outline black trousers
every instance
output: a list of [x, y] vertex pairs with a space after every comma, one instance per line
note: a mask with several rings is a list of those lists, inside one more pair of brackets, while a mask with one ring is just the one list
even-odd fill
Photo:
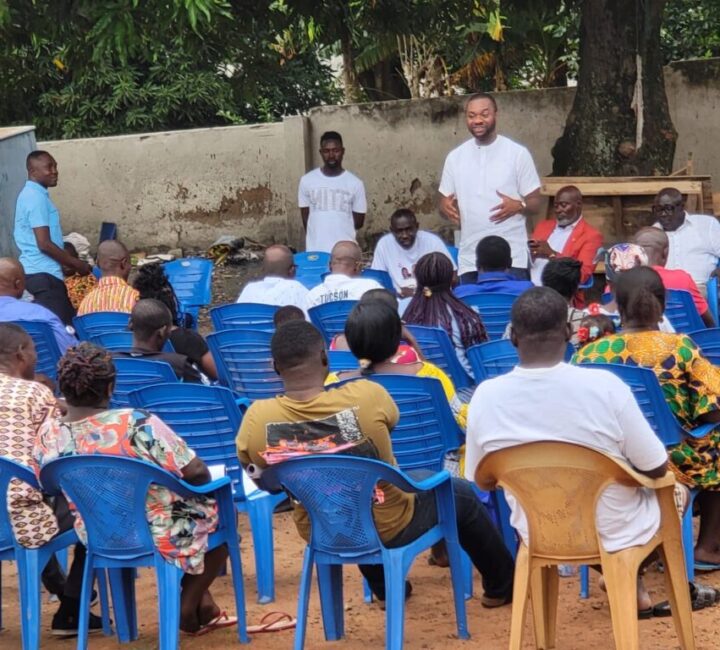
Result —
[[[82, 580], [85, 562], [86, 550], [83, 544], [77, 543], [74, 549], [73, 561], [67, 576], [54, 555], [47, 564], [41, 575], [42, 582], [48, 592], [57, 596], [79, 600], [81, 595]], [[70, 511], [64, 495], [58, 495], [55, 499], [53, 509], [58, 522], [59, 529], [58, 534], [64, 533], [72, 528], [74, 523], [74, 517]]]
[[51, 274], [43, 273], [25, 275], [25, 280], [26, 290], [34, 296], [34, 302], [46, 308], [58, 316], [65, 325], [72, 325], [72, 319], [76, 314], [76, 310], [72, 305], [68, 296], [66, 287], [64, 282]]

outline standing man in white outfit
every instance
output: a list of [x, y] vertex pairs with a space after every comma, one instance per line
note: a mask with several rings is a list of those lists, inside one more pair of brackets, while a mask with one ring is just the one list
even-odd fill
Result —
[[494, 97], [485, 93], [477, 93], [470, 96], [465, 111], [467, 127], [473, 137], [450, 152], [446, 159], [439, 188], [440, 196], [439, 206], [442, 214], [461, 229], [459, 253], [459, 271], [461, 284], [471, 283], [476, 281], [475, 249], [479, 240], [489, 235], [501, 236], [510, 244], [513, 258], [512, 274], [521, 279], [529, 279], [529, 258], [527, 244], [526, 216], [536, 213], [540, 206], [540, 181], [531, 156], [526, 148], [496, 132], [496, 119], [497, 107]]
[[316, 251], [329, 252], [338, 241], [356, 241], [356, 231], [363, 226], [367, 207], [364, 184], [358, 177], [343, 168], [342, 164], [345, 151], [341, 135], [336, 132], [326, 132], [321, 136], [319, 152], [323, 160], [323, 166], [305, 174], [300, 181], [298, 191], [298, 202], [306, 235], [306, 251]]

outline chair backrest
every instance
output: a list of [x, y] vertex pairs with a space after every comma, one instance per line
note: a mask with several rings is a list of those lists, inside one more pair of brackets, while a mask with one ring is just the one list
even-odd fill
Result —
[[720, 327], [720, 316], [718, 308], [718, 277], [713, 274], [706, 284], [707, 297], [710, 297], [708, 304], [709, 310], [715, 322], [716, 326]]
[[329, 367], [331, 372], [337, 372], [345, 370], [355, 370], [359, 367], [358, 359], [348, 350], [329, 350], [328, 353]]
[[[96, 334], [90, 337], [89, 341], [104, 348], [109, 351], [114, 352], [121, 352], [130, 350], [133, 346], [133, 332], [126, 330], [119, 330], [117, 331], [108, 331]], [[175, 350], [170, 339], [166, 339], [162, 349], [165, 352], [174, 352]]]
[[[467, 350], [467, 357], [472, 367], [475, 378], [478, 383], [510, 372], [519, 362], [517, 351], [508, 338], [487, 342], [473, 346]], [[575, 348], [568, 342], [564, 361], [570, 362], [575, 352]]]
[[329, 265], [331, 256], [329, 253], [317, 251], [309, 251], [294, 254], [294, 262], [297, 268], [295, 279], [303, 284], [306, 288], [312, 288], [322, 282], [322, 276], [329, 271]]
[[704, 323], [701, 318], [693, 301], [691, 294], [687, 291], [675, 290], [667, 290], [666, 296], [665, 314], [677, 332], [686, 333], [705, 328]]
[[50, 462], [42, 468], [40, 478], [44, 490], [54, 495], [61, 489], [75, 505], [83, 520], [88, 537], [88, 550], [97, 555], [109, 558], [131, 559], [153, 554], [155, 549], [147, 520], [145, 501], [150, 484], [165, 486], [180, 496], [185, 496], [189, 493], [174, 476], [159, 467], [143, 461], [123, 457], [100, 455], [79, 455], [59, 458]]
[[474, 383], [461, 364], [456, 354], [455, 349], [446, 331], [439, 327], [431, 327], [416, 325], [406, 325], [407, 329], [413, 334], [426, 360], [442, 369], [451, 379], [457, 389], [470, 387]]
[[688, 333], [689, 335], [709, 361], [715, 365], [720, 365], [720, 327], [708, 328]]
[[76, 316], [73, 320], [73, 325], [80, 341], [90, 341], [93, 337], [106, 332], [111, 332], [127, 330], [129, 321], [129, 314], [120, 312], [97, 312], [80, 316]]
[[234, 329], [220, 331], [207, 336], [207, 342], [216, 364], [221, 383], [240, 395], [252, 400], [272, 397], [284, 392], [283, 383], [274, 370], [270, 348], [270, 343], [272, 336], [270, 332]]
[[336, 301], [330, 302], [311, 308], [308, 313], [311, 321], [320, 331], [328, 344], [336, 334], [342, 333], [349, 313], [358, 301], [350, 300]]
[[254, 303], [233, 303], [210, 308], [210, 317], [215, 331], [250, 327], [254, 329], [263, 329], [270, 332], [274, 331], [273, 317], [279, 306]]
[[361, 273], [361, 277], [374, 280], [393, 293], [395, 293], [394, 285], [391, 277], [387, 271], [368, 268], [364, 268]]
[[129, 395], [132, 391], [156, 384], [172, 382], [177, 390], [179, 382], [172, 367], [168, 362], [139, 358], [114, 358], [114, 363], [116, 370], [116, 382], [110, 405], [113, 408], [124, 408], [130, 406]]
[[600, 546], [596, 529], [596, 507], [599, 496], [610, 483], [621, 483], [630, 487], [639, 485], [620, 462], [600, 452], [575, 444], [556, 442], [536, 442], [509, 447], [489, 454], [480, 461], [475, 473], [475, 480], [482, 489], [494, 489], [497, 485], [507, 490], [515, 497], [527, 516], [529, 540], [528, 550], [531, 556], [568, 560], [573, 559], [581, 560], [598, 557]]
[[458, 248], [456, 246], [448, 245], [446, 243], [446, 247], [450, 255], [456, 266], [458, 265], [459, 252]]
[[103, 221], [101, 224], [100, 234], [99, 235], [99, 243], [108, 240], [113, 240], [117, 239], [118, 231], [117, 224], [113, 222], [107, 222]]
[[14, 547], [15, 543], [15, 538], [8, 512], [7, 500], [9, 484], [12, 479], [18, 479], [34, 487], [39, 487], [34, 473], [30, 469], [8, 458], [0, 456], [0, 555], [4, 552]]
[[517, 297], [516, 295], [499, 293], [493, 294], [476, 294], [463, 297], [462, 301], [476, 311], [481, 317], [487, 331], [490, 340], [494, 340], [501, 339], [504, 332], [510, 320], [510, 314], [512, 306]]
[[212, 300], [212, 279], [214, 266], [212, 261], [204, 258], [181, 258], [164, 264], [164, 269], [183, 310], [190, 306], [202, 306], [210, 304]]
[[37, 356], [36, 373], [46, 375], [54, 380], [57, 376], [57, 366], [58, 362], [62, 356], [53, 332], [51, 327], [47, 322], [39, 321], [16, 320], [18, 321], [11, 321], [25, 330], [32, 339], [34, 344]]
[[262, 477], [265, 484], [281, 486], [301, 502], [307, 511], [311, 522], [311, 545], [315, 550], [339, 556], [350, 557], [381, 551], [381, 543], [375, 527], [372, 512], [374, 490], [378, 481], [388, 481], [409, 492], [413, 491], [400, 472], [389, 465], [376, 460], [332, 454], [317, 454], [289, 460], [276, 464], [265, 470]]
[[139, 388], [128, 395], [130, 405], [137, 408], [143, 408], [153, 413], [180, 435], [207, 465], [223, 464], [233, 484], [236, 499], [244, 497], [241, 468], [236, 451], [235, 438], [243, 418], [232, 393], [228, 388], [196, 384], [157, 384]]
[[683, 438], [683, 430], [664, 398], [664, 394], [654, 371], [648, 368], [620, 364], [604, 363], [594, 363], [590, 364], [583, 364], [583, 367], [609, 370], [630, 387], [637, 402], [646, 419], [649, 423], [660, 440], [667, 446], [678, 444]]
[[398, 407], [400, 414], [399, 422], [391, 432], [392, 449], [398, 465], [402, 470], [425, 469], [439, 472], [443, 467], [443, 459], [446, 452], [452, 449], [457, 449], [462, 443], [464, 436], [455, 420], [440, 382], [433, 378], [407, 375], [373, 374], [366, 377], [384, 387], [391, 396]]

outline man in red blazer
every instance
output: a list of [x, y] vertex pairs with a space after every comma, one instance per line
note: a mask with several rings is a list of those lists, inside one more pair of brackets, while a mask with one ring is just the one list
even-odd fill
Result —
[[582, 194], [576, 186], [565, 186], [556, 193], [553, 204], [556, 219], [543, 220], [537, 224], [529, 242], [529, 247], [532, 259], [531, 278], [536, 285], [540, 285], [542, 272], [548, 260], [558, 257], [573, 257], [582, 263], [581, 283], [585, 283], [593, 273], [596, 265], [594, 259], [603, 242], [602, 234], [587, 223], [582, 217]]

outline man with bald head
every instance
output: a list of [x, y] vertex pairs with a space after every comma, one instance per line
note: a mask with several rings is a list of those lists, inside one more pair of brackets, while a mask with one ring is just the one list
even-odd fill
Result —
[[113, 312], [130, 313], [135, 305], [139, 298], [139, 292], [130, 286], [127, 281], [131, 270], [130, 254], [124, 244], [116, 240], [105, 240], [98, 246], [97, 260], [102, 276], [97, 285], [82, 301], [78, 309], [79, 316], [97, 312]]
[[689, 273], [700, 289], [704, 292], [706, 283], [717, 267], [720, 256], [720, 224], [715, 217], [703, 214], [690, 214], [686, 211], [682, 194], [675, 188], [669, 187], [661, 190], [655, 197], [652, 209], [656, 222], [653, 227], [662, 229], [667, 234], [669, 242], [669, 251], [666, 265], [668, 269], [683, 269]]
[[244, 287], [237, 300], [238, 303], [253, 303], [282, 306], [292, 305], [304, 310], [308, 291], [304, 285], [295, 279], [296, 266], [294, 262], [293, 253], [287, 246], [278, 244], [270, 246], [266, 249], [262, 267], [263, 278], [250, 282]]
[[323, 283], [309, 291], [306, 305], [307, 309], [330, 302], [345, 300], [359, 300], [364, 293], [372, 289], [382, 289], [381, 285], [374, 280], [360, 277], [362, 270], [362, 252], [358, 244], [353, 241], [340, 241], [334, 245], [331, 253], [330, 268], [330, 274], [326, 276]]
[[26, 273], [26, 286], [36, 302], [55, 313], [66, 325], [71, 325], [75, 311], [68, 297], [62, 270], [63, 265], [72, 268], [81, 275], [88, 275], [92, 268], [85, 261], [72, 257], [64, 248], [59, 213], [49, 196], [48, 188], [56, 186], [58, 181], [57, 163], [47, 151], [33, 151], [27, 156], [26, 163], [28, 179], [17, 198], [15, 215], [14, 238], [20, 253], [20, 261]]
[[556, 218], [541, 221], [536, 227], [528, 244], [532, 258], [531, 277], [534, 284], [541, 286], [542, 271], [549, 260], [559, 257], [571, 257], [581, 262], [581, 284], [589, 280], [595, 269], [595, 258], [598, 250], [602, 245], [602, 234], [586, 222], [582, 216], [582, 194], [577, 187], [571, 185], [561, 188], [556, 194], [552, 203]]
[[70, 347], [74, 346], [78, 342], [74, 335], [74, 331], [64, 325], [56, 314], [42, 306], [33, 302], [29, 302], [20, 300], [25, 288], [25, 274], [22, 266], [17, 260], [10, 258], [0, 258], [0, 321], [5, 322], [22, 320], [48, 323], [52, 330], [59, 349], [62, 355]]
[[708, 308], [708, 304], [693, 279], [686, 271], [679, 269], [669, 269], [665, 266], [668, 258], [669, 246], [668, 236], [663, 230], [653, 227], [641, 228], [635, 235], [634, 243], [642, 247], [648, 258], [648, 264], [659, 274], [666, 289], [671, 290], [680, 290], [688, 292], [692, 297], [699, 314], [707, 327], [715, 327], [714, 320]]

